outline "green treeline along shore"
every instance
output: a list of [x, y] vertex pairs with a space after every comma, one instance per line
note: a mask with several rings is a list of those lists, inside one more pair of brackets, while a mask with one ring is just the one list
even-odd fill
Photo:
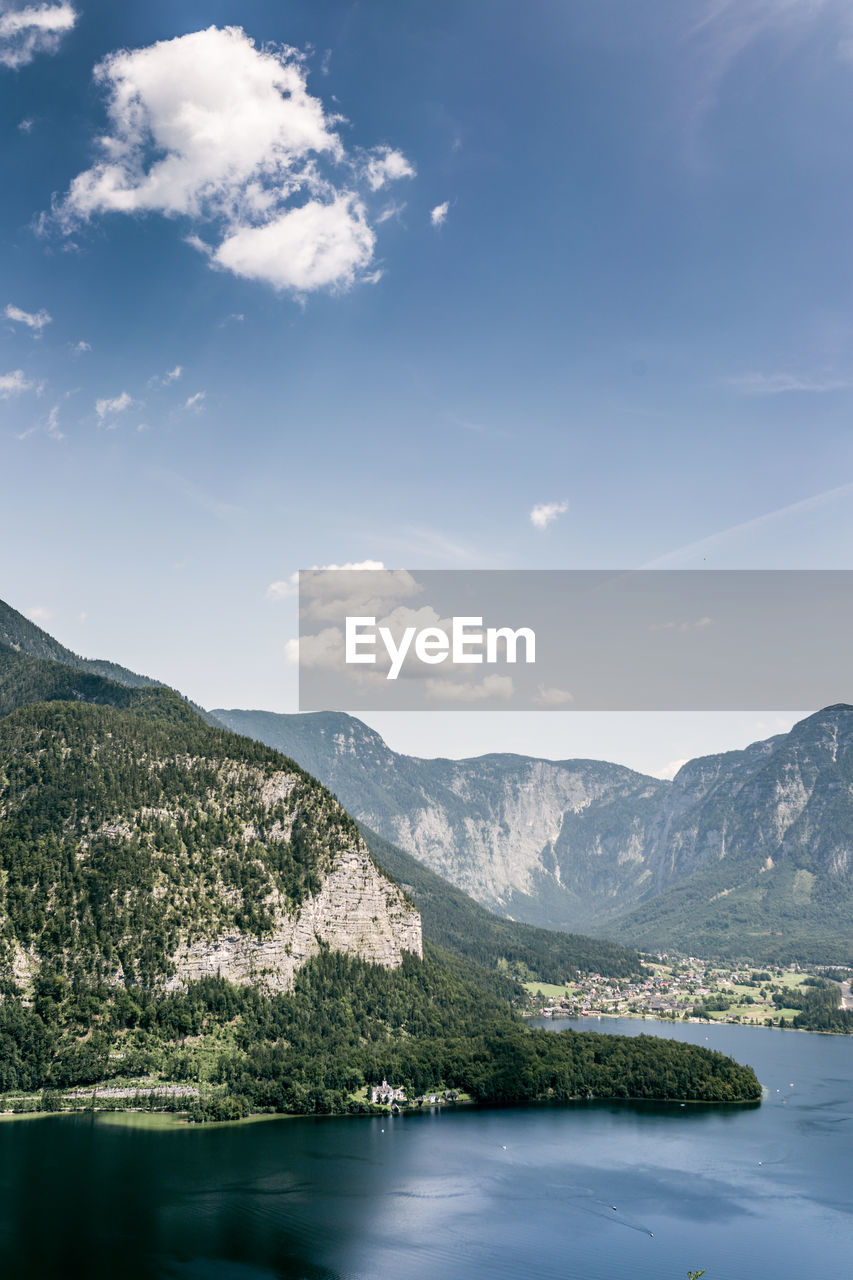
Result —
[[[370, 1112], [364, 1086], [386, 1080], [413, 1097], [445, 1089], [484, 1104], [587, 1098], [662, 1099], [729, 1103], [758, 1101], [762, 1090], [752, 1070], [708, 1049], [662, 1039], [530, 1030], [514, 1006], [525, 999], [518, 978], [589, 969], [618, 974], [643, 970], [637, 953], [591, 940], [537, 930], [496, 919], [458, 894], [442, 909], [438, 876], [400, 892], [368, 857], [360, 831], [335, 799], [297, 765], [261, 744], [210, 725], [182, 697], [163, 687], [131, 687], [5, 646], [0, 649], [0, 1111], [66, 1110], [90, 1105], [184, 1111], [194, 1120], [235, 1118], [261, 1112], [318, 1113]], [[321, 942], [285, 990], [229, 981], [215, 973], [193, 981], [176, 978], [176, 955], [226, 935], [264, 944], [282, 921], [315, 900], [342, 853], [356, 849], [410, 920], [420, 892], [425, 898], [423, 958], [404, 950], [396, 967], [373, 964]]]

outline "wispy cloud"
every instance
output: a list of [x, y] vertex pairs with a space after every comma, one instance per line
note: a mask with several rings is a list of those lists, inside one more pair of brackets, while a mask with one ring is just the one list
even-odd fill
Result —
[[196, 412], [200, 412], [203, 408], [207, 393], [203, 390], [193, 394], [187, 398], [183, 406], [186, 411]]
[[853, 378], [828, 375], [803, 375], [790, 372], [778, 372], [773, 374], [751, 373], [731, 377], [726, 380], [729, 386], [750, 395], [775, 395], [793, 392], [815, 393], [819, 394], [853, 387]]
[[690, 67], [700, 110], [713, 106], [723, 80], [732, 66], [752, 44], [767, 34], [785, 32], [809, 21], [832, 0], [706, 0], [699, 16], [688, 26], [687, 37], [693, 47], [694, 59]]
[[759, 531], [775, 523], [819, 509], [837, 500], [853, 496], [853, 481], [786, 505], [743, 522], [733, 525], [669, 552], [641, 566], [646, 569], [660, 569], [673, 568], [716, 552], [728, 542]]
[[0, 15], [0, 65], [13, 69], [29, 64], [38, 54], [50, 54], [56, 52], [62, 39], [74, 26], [78, 16], [71, 4], [63, 2], [54, 4], [46, 3], [19, 8], [5, 9]]
[[14, 324], [22, 324], [33, 330], [35, 336], [40, 336], [42, 331], [47, 324], [51, 323], [52, 318], [46, 310], [42, 309], [34, 313], [30, 313], [11, 303], [5, 307], [5, 317]]
[[699, 131], [723, 94], [726, 81], [749, 50], [760, 42], [773, 41], [777, 47], [790, 46], [808, 32], [818, 18], [828, 15], [836, 26], [836, 46], [838, 54], [843, 57], [853, 25], [848, 0], [698, 0], [698, 4], [682, 7], [682, 40], [680, 64], [688, 97], [683, 110], [683, 124], [691, 146], [695, 146]]
[[379, 544], [385, 554], [393, 550], [395, 559], [428, 562], [445, 561], [452, 565], [466, 564], [481, 567], [498, 559], [492, 550], [465, 544], [440, 531], [421, 526], [404, 526], [400, 531], [391, 535], [384, 533], [381, 538], [370, 539]]
[[34, 384], [25, 374], [23, 370], [17, 369], [0, 376], [0, 399], [7, 399], [14, 395], [20, 394], [33, 388]]
[[35, 422], [27, 429], [18, 435], [18, 440], [24, 440], [38, 433], [43, 433], [58, 442], [66, 438], [59, 424], [59, 411], [60, 407], [57, 403], [51, 408], [46, 417]]
[[59, 410], [60, 406], [57, 404], [50, 409], [44, 424], [44, 429], [47, 435], [58, 441], [65, 438], [64, 433], [60, 428], [59, 421]]
[[494, 674], [485, 676], [481, 681], [458, 682], [448, 678], [430, 678], [425, 681], [425, 694], [427, 698], [468, 704], [490, 700], [510, 701], [514, 694], [514, 684], [511, 677]]
[[394, 218], [400, 219], [407, 206], [405, 201], [391, 201], [383, 207], [375, 217], [376, 224], [380, 225]]
[[377, 191], [392, 181], [415, 176], [415, 169], [408, 159], [399, 151], [386, 146], [378, 148], [366, 158], [364, 169], [368, 185], [372, 191]]
[[136, 404], [136, 403], [127, 391], [122, 391], [117, 397], [97, 399], [95, 407], [99, 423], [103, 425], [107, 419], [112, 418], [123, 413]]
[[257, 47], [240, 27], [210, 28], [142, 48], [112, 53], [96, 68], [95, 77], [107, 94], [111, 132], [101, 140], [103, 159], [77, 176], [41, 227], [58, 226], [67, 233], [98, 215], [151, 213], [190, 219], [196, 228], [186, 239], [205, 255], [211, 266], [300, 295], [322, 289], [335, 291], [378, 278], [371, 266], [376, 241], [367, 201], [390, 182], [413, 175], [415, 169], [402, 153], [385, 145], [349, 154], [336, 128], [342, 117], [327, 113], [321, 100], [308, 93], [305, 60], [298, 51], [282, 46]]
[[192, 481], [179, 474], [163, 468], [152, 468], [150, 474], [165, 487], [180, 496], [182, 500], [220, 521], [229, 522], [241, 512], [240, 505], [219, 499], [202, 489]]
[[449, 210], [449, 201], [446, 201], [434, 207], [433, 207], [430, 213], [430, 221], [432, 226], [437, 228], [442, 226], [446, 221]]
[[552, 707], [567, 706], [573, 702], [573, 696], [570, 691], [557, 687], [550, 687], [540, 684], [537, 693], [532, 700], [537, 704], [544, 707]]
[[46, 622], [50, 621], [54, 616], [53, 611], [46, 607], [41, 605], [33, 605], [26, 610], [27, 616], [33, 621], [37, 623]]
[[538, 529], [544, 529], [562, 514], [568, 511], [568, 501], [537, 504], [533, 507], [530, 513], [530, 522]]
[[91, 351], [91, 343], [81, 340], [72, 345], [72, 350], [74, 354], [82, 354]]
[[150, 378], [148, 384], [151, 387], [157, 386], [162, 387], [168, 386], [180, 379], [183, 373], [183, 367], [179, 364], [162, 375], [155, 375]]

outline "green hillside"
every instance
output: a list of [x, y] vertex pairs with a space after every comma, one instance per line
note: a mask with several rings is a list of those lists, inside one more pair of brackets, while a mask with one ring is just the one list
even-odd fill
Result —
[[541, 928], [496, 916], [468, 895], [368, 828], [359, 824], [365, 841], [377, 864], [407, 890], [421, 913], [425, 936], [438, 946], [485, 969], [509, 972], [521, 980], [533, 978], [546, 982], [564, 983], [579, 973], [598, 973], [611, 977], [627, 977], [643, 970], [637, 951], [600, 939]]
[[[8, 958], [13, 947], [34, 949], [38, 962], [55, 970], [71, 983], [110, 979], [119, 969], [128, 981], [150, 987], [172, 975], [168, 958], [183, 938], [191, 942], [232, 928], [262, 935], [272, 927], [267, 898], [274, 888], [283, 889], [293, 908], [318, 889], [334, 850], [359, 841], [353, 821], [313, 779], [263, 745], [193, 722], [178, 723], [167, 715], [173, 695], [156, 689], [153, 708], [146, 689], [135, 714], [87, 704], [60, 702], [25, 707], [0, 720], [0, 844], [2, 940]], [[293, 783], [282, 801], [264, 803], [264, 786], [285, 768]], [[289, 840], [277, 838], [280, 828], [289, 829]]]

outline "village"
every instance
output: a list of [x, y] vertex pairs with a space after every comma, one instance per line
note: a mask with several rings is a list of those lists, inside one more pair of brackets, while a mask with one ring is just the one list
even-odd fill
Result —
[[619, 981], [593, 973], [562, 985], [534, 981], [525, 983], [529, 1001], [524, 1013], [531, 1017], [598, 1018], [612, 1016], [697, 1021], [714, 1021], [769, 1026], [789, 1025], [801, 1006], [800, 990], [814, 982], [814, 976], [798, 967], [750, 966], [729, 967], [697, 958], [661, 954], [643, 961], [648, 973]]

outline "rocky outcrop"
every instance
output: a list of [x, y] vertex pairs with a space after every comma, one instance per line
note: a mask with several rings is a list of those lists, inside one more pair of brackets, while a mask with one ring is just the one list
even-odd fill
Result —
[[390, 969], [400, 966], [405, 951], [422, 957], [421, 917], [395, 884], [381, 875], [363, 847], [338, 854], [318, 894], [308, 898], [297, 911], [288, 913], [282, 900], [267, 900], [275, 921], [274, 929], [260, 938], [233, 930], [211, 939], [182, 946], [172, 958], [176, 970], [168, 985], [172, 990], [204, 977], [219, 976], [237, 984], [261, 984], [280, 991], [292, 988], [295, 973], [324, 946]]

